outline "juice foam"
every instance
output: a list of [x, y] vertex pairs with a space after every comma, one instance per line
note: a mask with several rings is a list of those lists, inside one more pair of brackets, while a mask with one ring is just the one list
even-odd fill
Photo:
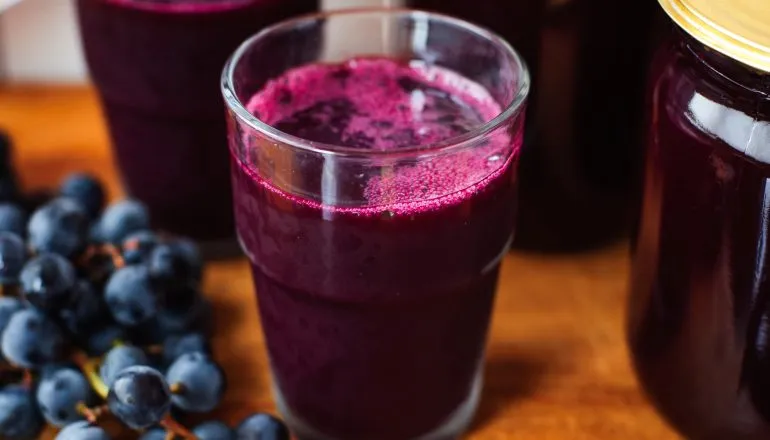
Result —
[[[248, 110], [264, 122], [286, 133], [312, 142], [364, 150], [376, 153], [418, 148], [429, 150], [480, 127], [500, 114], [501, 106], [484, 87], [451, 71], [417, 62], [405, 63], [383, 58], [360, 58], [334, 65], [319, 64], [297, 68], [267, 83], [263, 90], [252, 98], [247, 105]], [[518, 151], [520, 141], [502, 133], [485, 137], [483, 143], [468, 144], [464, 151], [396, 167], [393, 173], [371, 176], [365, 190], [366, 206], [347, 210], [360, 214], [377, 214], [387, 209], [395, 213], [408, 213], [434, 208], [464, 200], [479, 190], [509, 164], [511, 147]]]

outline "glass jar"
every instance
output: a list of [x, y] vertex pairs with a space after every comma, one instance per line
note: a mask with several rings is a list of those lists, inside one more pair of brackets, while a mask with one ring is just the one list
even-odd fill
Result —
[[654, 404], [673, 426], [689, 439], [770, 439], [770, 259], [766, 258], [770, 247], [770, 31], [765, 24], [770, 20], [770, 11], [765, 0], [743, 0], [720, 4], [720, 0], [659, 0], [681, 30], [659, 50], [653, 63], [648, 98], [648, 128], [641, 216], [634, 244], [628, 326], [628, 337], [638, 377]]

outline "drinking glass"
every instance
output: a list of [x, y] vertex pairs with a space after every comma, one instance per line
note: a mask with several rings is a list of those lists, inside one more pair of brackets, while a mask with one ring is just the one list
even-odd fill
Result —
[[[250, 259], [278, 405], [293, 431], [303, 438], [373, 440], [455, 438], [469, 425], [480, 396], [484, 349], [501, 261], [512, 241], [516, 202], [516, 166], [522, 141], [525, 105], [531, 79], [519, 55], [502, 38], [482, 28], [447, 16], [405, 9], [368, 9], [339, 11], [295, 18], [264, 30], [241, 45], [225, 67], [221, 85], [227, 106], [236, 228], [242, 247]], [[277, 78], [294, 71], [294, 87], [324, 87], [303, 85], [296, 69], [315, 65], [316, 72], [351, 59], [345, 66], [352, 69], [384, 59], [428, 73], [478, 94], [483, 89], [499, 109], [485, 121], [446, 139], [387, 148], [306, 139], [268, 124], [252, 111], [256, 93], [264, 104], [266, 88], [286, 83], [287, 89], [274, 96], [283, 110], [308, 96], [291, 89], [292, 81]], [[411, 106], [432, 99], [445, 104], [457, 101], [444, 88], [418, 87], [403, 81], [411, 90]], [[362, 114], [354, 109], [348, 114], [337, 114], [320, 126], [329, 136], [350, 130], [353, 124], [334, 125]], [[350, 108], [353, 97], [343, 94], [324, 104], [330, 108]], [[345, 84], [362, 79], [339, 67], [334, 75]], [[300, 107], [293, 120], [298, 131], [307, 112]], [[379, 128], [392, 126], [393, 120], [370, 120]]]

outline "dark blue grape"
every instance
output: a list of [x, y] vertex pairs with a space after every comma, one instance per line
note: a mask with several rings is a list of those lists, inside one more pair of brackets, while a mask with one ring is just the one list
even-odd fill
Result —
[[36, 211], [32, 216], [28, 224], [28, 240], [31, 247], [38, 252], [52, 252], [67, 257], [72, 257], [84, 249], [88, 240], [89, 230], [89, 221], [86, 212], [75, 202], [66, 198], [56, 198]]
[[173, 404], [183, 410], [191, 412], [207, 412], [213, 410], [220, 402], [225, 389], [225, 378], [222, 369], [204, 353], [198, 352], [182, 354], [169, 368], [166, 375], [167, 383], [180, 387], [180, 391], [172, 396]]
[[26, 261], [27, 253], [24, 241], [17, 234], [10, 232], [0, 232], [0, 285], [13, 285], [18, 284], [21, 271]]
[[59, 189], [60, 195], [71, 199], [77, 202], [84, 209], [91, 219], [96, 219], [99, 215], [104, 206], [106, 196], [105, 191], [100, 181], [94, 177], [87, 174], [80, 173], [76, 173], [68, 176], [61, 185]]
[[146, 230], [131, 233], [122, 243], [123, 257], [127, 264], [136, 264], [147, 263], [150, 259], [153, 249], [158, 245], [159, 240], [154, 232]]
[[202, 298], [186, 308], [175, 308], [173, 309], [165, 307], [160, 310], [156, 317], [160, 327], [164, 335], [177, 334], [192, 332], [198, 332], [207, 335], [211, 333], [213, 323], [212, 319], [213, 313], [210, 303]]
[[20, 277], [24, 298], [35, 307], [50, 313], [56, 313], [70, 303], [77, 281], [74, 267], [68, 260], [59, 255], [51, 253], [43, 253], [33, 258], [25, 264], [21, 272]]
[[159, 296], [154, 285], [151, 281], [146, 267], [142, 265], [136, 266], [127, 266], [120, 269], [111, 276], [105, 288], [105, 300], [115, 320], [121, 324], [129, 326], [134, 326], [146, 321], [157, 314]]
[[85, 421], [78, 421], [67, 426], [61, 431], [60, 431], [55, 440], [111, 440], [111, 438], [103, 428], [91, 424]]
[[2, 336], [0, 346], [3, 356], [14, 365], [26, 368], [39, 368], [46, 364], [61, 360], [66, 354], [68, 346], [63, 333], [55, 323], [38, 310], [34, 309], [24, 309], [13, 314]]
[[176, 253], [182, 256], [187, 261], [187, 265], [191, 268], [192, 278], [199, 283], [202, 279], [203, 271], [203, 260], [198, 245], [192, 240], [185, 238], [178, 238], [171, 241], [170, 244]]
[[290, 440], [289, 430], [283, 422], [272, 415], [261, 413], [256, 413], [243, 420], [236, 429], [236, 436], [237, 440]]
[[82, 340], [82, 346], [90, 356], [101, 356], [105, 354], [115, 346], [115, 344], [124, 340], [126, 336], [124, 329], [118, 325], [110, 324], [99, 329], [90, 331]]
[[134, 366], [147, 366], [149, 362], [146, 355], [141, 349], [131, 346], [117, 346], [109, 351], [102, 362], [100, 368], [100, 377], [109, 388], [119, 373], [126, 368]]
[[49, 377], [57, 373], [63, 369], [71, 369], [79, 372], [79, 368], [76, 363], [69, 360], [64, 360], [59, 362], [49, 363], [40, 368], [38, 371], [39, 378], [42, 379]]
[[79, 280], [74, 288], [72, 297], [69, 304], [61, 310], [60, 315], [61, 320], [66, 329], [75, 334], [88, 332], [102, 324], [109, 315], [106, 305], [97, 290], [90, 281], [83, 280]]
[[234, 440], [234, 432], [228, 426], [223, 423], [215, 421], [203, 423], [194, 428], [192, 432], [197, 438], [199, 440]]
[[168, 366], [182, 355], [188, 353], [199, 352], [209, 354], [211, 351], [209, 342], [203, 334], [199, 333], [190, 333], [183, 335], [172, 335], [167, 337], [163, 343], [163, 357], [164, 361]]
[[127, 329], [127, 341], [136, 346], [144, 347], [149, 346], [156, 346], [162, 344], [163, 340], [169, 335], [160, 327], [158, 320], [158, 314], [152, 318], [137, 325]]
[[103, 214], [99, 222], [99, 233], [104, 241], [117, 245], [120, 245], [131, 233], [149, 229], [150, 224], [148, 211], [145, 205], [135, 200], [124, 200], [109, 206]]
[[190, 313], [183, 311], [176, 313], [167, 309], [161, 309], [156, 316], [156, 324], [157, 332], [164, 337], [170, 335], [182, 333], [195, 330], [193, 324], [195, 322]]
[[125, 369], [118, 374], [110, 388], [107, 399], [107, 403], [112, 414], [132, 429], [145, 429], [160, 423], [168, 413], [171, 403], [168, 385], [162, 375], [155, 369], [144, 366], [133, 366]]
[[34, 397], [28, 389], [20, 386], [9, 386], [0, 391], [0, 439], [7, 440], [35, 440], [45, 424], [38, 411]]
[[139, 346], [162, 344], [166, 338], [172, 335], [178, 335], [195, 332], [206, 335], [210, 334], [212, 327], [212, 310], [209, 302], [200, 297], [200, 300], [193, 303], [188, 308], [170, 309], [163, 305], [153, 318], [130, 329], [130, 341]]
[[138, 440], [166, 440], [166, 430], [159, 428], [154, 428], [149, 430], [140, 436]]
[[17, 312], [23, 309], [24, 307], [23, 303], [19, 300], [15, 298], [11, 297], [0, 297], [0, 335], [4, 331], [12, 315]]
[[94, 223], [89, 227], [88, 240], [90, 243], [97, 244], [105, 243], [106, 241], [103, 239], [99, 225], [99, 223]]
[[170, 290], [163, 289], [164, 294], [162, 301], [162, 309], [172, 319], [176, 318], [179, 322], [179, 326], [186, 326], [200, 314], [204, 301], [202, 293], [196, 288], [191, 286], [187, 286], [182, 288]]
[[36, 394], [38, 406], [44, 417], [49, 423], [58, 427], [62, 427], [79, 420], [83, 419], [77, 408], [78, 403], [88, 404], [92, 397], [90, 384], [80, 372], [72, 369], [64, 368], [52, 373], [45, 375], [38, 386]]
[[21, 237], [25, 237], [27, 221], [25, 212], [17, 205], [9, 203], [0, 203], [0, 232], [11, 232]]
[[188, 258], [175, 247], [169, 244], [160, 244], [155, 247], [151, 253], [148, 265], [151, 277], [163, 286], [164, 291], [171, 292], [191, 286], [197, 286], [199, 280], [195, 271], [195, 268], [190, 265]]

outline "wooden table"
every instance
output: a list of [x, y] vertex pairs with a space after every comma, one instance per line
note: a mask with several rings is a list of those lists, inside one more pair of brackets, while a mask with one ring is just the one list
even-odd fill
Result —
[[[623, 243], [598, 251], [576, 255], [556, 256], [514, 253], [505, 258], [489, 344], [484, 393], [476, 421], [467, 438], [474, 440], [629, 439], [665, 440], [678, 438], [657, 416], [641, 394], [630, 367], [623, 332], [624, 303], [627, 271], [627, 246]], [[73, 170], [86, 170], [99, 176], [108, 184], [111, 196], [120, 198], [121, 190], [111, 159], [106, 132], [92, 91], [84, 87], [48, 87], [0, 86], [0, 127], [7, 129], [16, 141], [15, 158], [24, 186], [29, 189], [56, 185], [65, 174]], [[204, 289], [215, 302], [217, 332], [214, 340], [216, 356], [227, 370], [231, 385], [219, 416], [233, 423], [251, 411], [275, 409], [270, 393], [264, 342], [260, 331], [254, 294], [246, 262], [242, 260], [209, 265]]]

